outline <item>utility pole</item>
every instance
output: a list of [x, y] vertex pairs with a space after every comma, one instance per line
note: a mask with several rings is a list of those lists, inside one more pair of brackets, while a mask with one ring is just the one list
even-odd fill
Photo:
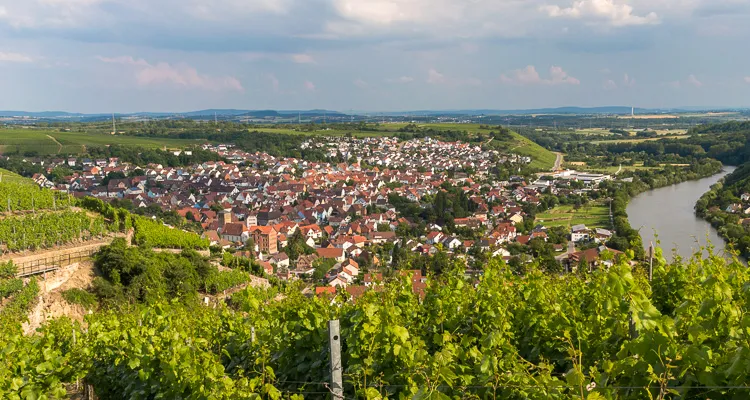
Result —
[[332, 320], [328, 322], [329, 328], [329, 339], [331, 368], [331, 391], [333, 396], [333, 400], [340, 400], [344, 399], [343, 392], [342, 369], [341, 354], [340, 325], [339, 320]]

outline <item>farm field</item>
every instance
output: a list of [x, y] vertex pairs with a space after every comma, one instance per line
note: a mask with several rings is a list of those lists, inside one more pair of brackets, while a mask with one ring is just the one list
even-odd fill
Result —
[[590, 228], [603, 228], [607, 229], [611, 228], [609, 218], [609, 207], [606, 203], [594, 202], [581, 206], [578, 210], [572, 205], [562, 205], [554, 208], [544, 213], [537, 214], [536, 223], [549, 227], [561, 226], [570, 227], [580, 224], [584, 224]]
[[148, 148], [183, 148], [189, 145], [205, 142], [192, 140], [153, 138], [117, 135], [89, 132], [63, 132], [52, 130], [15, 128], [13, 129], [0, 129], [0, 153], [6, 153], [17, 152], [21, 153], [30, 152], [35, 152], [39, 154], [78, 154], [85, 151], [86, 146], [102, 146], [116, 144], [130, 146], [138, 146]]
[[[604, 144], [621, 143], [640, 143], [644, 142], [660, 140], [667, 137], [643, 138], [633, 138], [629, 139], [625, 138], [621, 140], [594, 141], [590, 142], [595, 144], [599, 144], [606, 143]], [[684, 139], [690, 136], [687, 135], [679, 135], [675, 136], [669, 136], [670, 139]]]

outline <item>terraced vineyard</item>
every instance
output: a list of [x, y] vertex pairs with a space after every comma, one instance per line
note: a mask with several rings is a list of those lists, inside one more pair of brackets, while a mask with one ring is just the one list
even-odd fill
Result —
[[10, 181], [5, 181], [0, 182], [0, 212], [52, 210], [58, 210], [65, 209], [72, 205], [73, 201], [68, 195], [64, 193], [38, 187], [30, 181], [16, 180]]
[[57, 213], [42, 213], [37, 215], [33, 214], [22, 216], [11, 216], [0, 219], [0, 245], [3, 252], [15, 252], [31, 250], [45, 249], [66, 244], [76, 240], [86, 240], [104, 235], [108, 230], [104, 218], [100, 216], [93, 218], [84, 212], [65, 211]]

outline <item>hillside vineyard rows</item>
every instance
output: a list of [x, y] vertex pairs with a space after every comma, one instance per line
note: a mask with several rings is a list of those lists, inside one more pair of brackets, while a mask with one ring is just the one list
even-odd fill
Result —
[[[484, 276], [475, 283], [466, 279], [458, 266], [429, 282], [423, 297], [413, 292], [408, 277], [369, 292], [352, 304], [342, 296], [310, 300], [294, 289], [288, 291], [248, 289], [231, 296], [231, 307], [206, 307], [191, 299], [115, 309], [88, 316], [86, 328], [65, 318], [48, 324], [35, 336], [22, 336], [16, 323], [2, 325], [0, 391], [11, 398], [64, 394], [63, 383], [86, 379], [102, 398], [325, 398], [328, 391], [327, 320], [340, 319], [346, 396], [366, 398], [455, 398], [612, 399], [674, 398], [742, 398], [747, 395], [746, 377], [750, 369], [747, 314], [750, 304], [747, 294], [748, 270], [741, 264], [714, 257], [667, 265], [659, 252], [652, 282], [622, 261], [608, 270], [582, 275], [551, 276], [532, 270], [524, 278], [508, 273], [502, 262], [491, 260]], [[16, 307], [5, 308], [0, 316], [6, 322], [9, 314], [23, 321]]]

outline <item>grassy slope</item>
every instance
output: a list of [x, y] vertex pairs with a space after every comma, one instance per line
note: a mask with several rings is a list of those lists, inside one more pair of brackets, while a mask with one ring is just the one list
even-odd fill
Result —
[[532, 159], [531, 167], [543, 170], [551, 170], [554, 166], [556, 159], [556, 155], [548, 150], [528, 139], [514, 132], [513, 135], [516, 141], [514, 147], [507, 150], [512, 150], [513, 153], [531, 157]]
[[18, 183], [33, 184], [33, 181], [27, 178], [25, 178], [17, 174], [7, 170], [0, 168], [0, 174], [2, 182], [13, 182]]

